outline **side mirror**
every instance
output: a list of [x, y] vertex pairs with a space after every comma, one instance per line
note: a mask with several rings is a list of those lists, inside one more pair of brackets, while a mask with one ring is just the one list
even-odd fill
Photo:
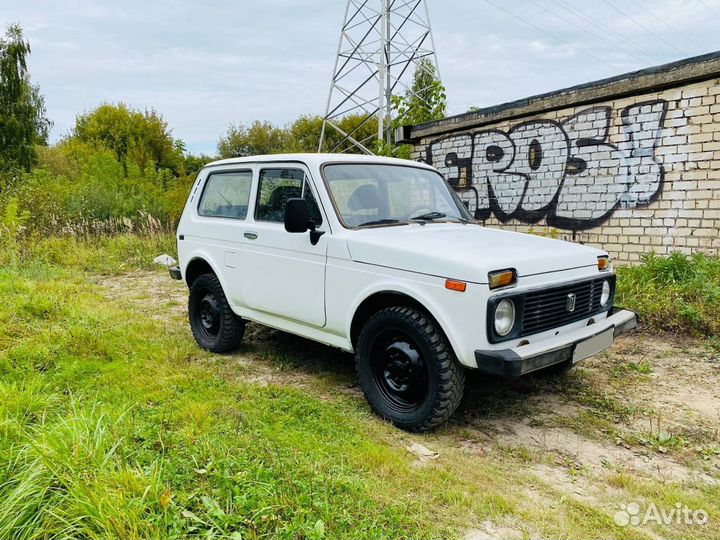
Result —
[[309, 212], [306, 199], [300, 198], [289, 198], [286, 203], [284, 221], [285, 231], [292, 233], [303, 233], [309, 230]]
[[284, 221], [285, 230], [290, 233], [303, 233], [309, 230], [311, 243], [312, 245], [316, 245], [325, 231], [320, 231], [316, 230], [316, 225], [314, 221], [310, 219], [308, 205], [306, 200], [302, 198], [289, 198], [286, 203]]

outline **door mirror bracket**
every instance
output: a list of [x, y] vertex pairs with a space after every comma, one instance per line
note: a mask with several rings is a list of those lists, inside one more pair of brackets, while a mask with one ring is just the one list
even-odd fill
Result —
[[310, 239], [312, 245], [316, 245], [319, 241], [320, 237], [326, 232], [322, 231], [316, 229], [316, 225], [313, 220], [309, 220], [307, 223], [310, 233]]
[[286, 203], [284, 221], [285, 231], [292, 233], [302, 233], [310, 231], [310, 239], [312, 245], [316, 245], [325, 231], [318, 231], [316, 228], [316, 223], [310, 218], [308, 206], [306, 200], [302, 198], [289, 198]]

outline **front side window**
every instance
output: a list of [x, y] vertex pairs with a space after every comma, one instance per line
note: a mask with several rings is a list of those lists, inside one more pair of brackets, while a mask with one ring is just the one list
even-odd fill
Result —
[[416, 167], [373, 164], [331, 164], [324, 167], [323, 172], [341, 219], [348, 227], [406, 223], [410, 221], [468, 221], [472, 218], [444, 181], [440, 175], [433, 171]]
[[222, 217], [238, 219], [245, 219], [247, 215], [252, 177], [252, 171], [239, 171], [235, 172], [225, 172], [213, 173], [208, 178], [198, 208], [198, 212], [201, 216], [214, 217]]
[[286, 202], [292, 198], [305, 198], [308, 203], [310, 218], [319, 226], [322, 222], [321, 214], [304, 172], [298, 169], [275, 168], [271, 169], [264, 169], [260, 172], [258, 194], [255, 215], [256, 220], [261, 221], [284, 222]]

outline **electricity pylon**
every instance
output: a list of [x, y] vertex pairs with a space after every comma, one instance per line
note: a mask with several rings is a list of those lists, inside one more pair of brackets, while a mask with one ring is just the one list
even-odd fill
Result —
[[[357, 147], [365, 153], [373, 154], [369, 147], [376, 138], [390, 143], [393, 120], [392, 96], [413, 94], [418, 97], [422, 89], [411, 90], [411, 84], [416, 69], [427, 69], [428, 59], [435, 70], [434, 76], [440, 77], [426, 0], [348, 0], [329, 91], [318, 151], [323, 151], [327, 130], [336, 130], [344, 139], [327, 150], [332, 152], [343, 146], [347, 148]], [[373, 119], [377, 119], [377, 134], [359, 136], [361, 128]], [[344, 116], [357, 114], [358, 122], [349, 129], [341, 129], [340, 122]]]

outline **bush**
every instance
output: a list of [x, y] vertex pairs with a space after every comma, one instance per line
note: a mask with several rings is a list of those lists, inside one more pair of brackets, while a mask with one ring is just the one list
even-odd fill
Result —
[[11, 188], [2, 193], [0, 209], [7, 207], [11, 200], [17, 201], [20, 213], [25, 212], [29, 216], [25, 224], [28, 233], [45, 236], [68, 233], [79, 235], [99, 233], [126, 232], [139, 222], [145, 222], [150, 215], [164, 224], [173, 225], [179, 219], [194, 177], [184, 175], [176, 178], [168, 169], [143, 168], [132, 161], [122, 164], [111, 150], [73, 140], [69, 140], [40, 152], [38, 167], [27, 173]]
[[652, 254], [645, 257], [641, 265], [629, 267], [621, 267], [618, 271], [618, 287], [615, 304], [638, 312], [646, 326], [657, 330], [691, 334], [697, 336], [713, 336], [720, 335], [720, 258], [697, 254], [688, 257], [682, 253], [675, 252], [665, 258]]

